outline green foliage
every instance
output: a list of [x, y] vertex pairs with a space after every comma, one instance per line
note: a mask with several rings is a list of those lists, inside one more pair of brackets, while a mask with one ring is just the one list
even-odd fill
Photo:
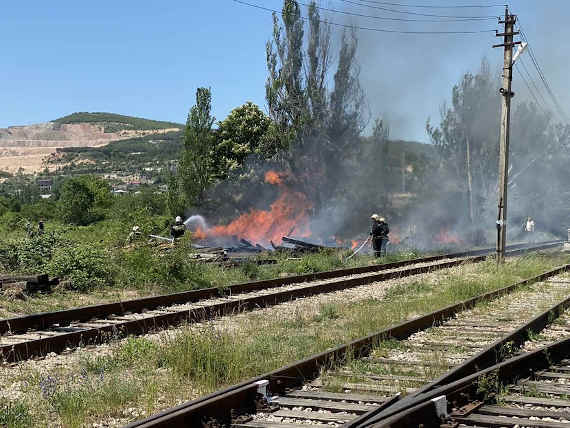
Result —
[[112, 273], [109, 266], [110, 261], [104, 251], [90, 245], [75, 244], [57, 248], [54, 253], [47, 267], [50, 274], [57, 277], [70, 279], [70, 289], [81, 291], [86, 291], [107, 285], [111, 285], [112, 281]]
[[[143, 174], [147, 177], [159, 177], [170, 162], [178, 159], [183, 145], [182, 140], [183, 134], [181, 130], [158, 135], [151, 135], [112, 142], [102, 147], [69, 147], [56, 149], [60, 157], [50, 158], [49, 162], [54, 165], [66, 165], [58, 166], [61, 171], [76, 174], [98, 174], [119, 171], [126, 175], [131, 174]], [[79, 162], [79, 161], [88, 160], [93, 162]], [[72, 161], [75, 165], [69, 165]]]
[[7, 240], [0, 242], [0, 268], [7, 271], [21, 271], [36, 272], [42, 269], [51, 258], [55, 249], [59, 246], [66, 245], [66, 242], [59, 233], [47, 232], [43, 234], [25, 238], [17, 241], [13, 240]]
[[78, 225], [86, 225], [104, 217], [103, 210], [109, 207], [112, 202], [109, 185], [102, 179], [90, 176], [84, 176], [77, 178], [73, 178], [64, 182], [59, 203], [62, 218], [65, 222]]
[[294, 268], [295, 273], [302, 274], [316, 273], [318, 272], [330, 270], [342, 267], [342, 262], [339, 257], [330, 257], [331, 253], [327, 250], [320, 251], [322, 252], [305, 255]]
[[141, 287], [156, 286], [168, 290], [187, 290], [212, 286], [205, 274], [206, 267], [191, 260], [183, 239], [176, 247], [164, 252], [158, 252], [151, 247], [141, 246], [117, 255], [115, 261], [118, 270], [116, 278], [118, 283], [130, 287], [136, 286]]
[[54, 201], [50, 200], [41, 200], [31, 204], [27, 204], [23, 205], [19, 215], [27, 219], [35, 222], [41, 220], [49, 220], [57, 218], [58, 214], [57, 205]]
[[317, 322], [329, 321], [332, 320], [337, 319], [341, 316], [339, 308], [336, 304], [329, 303], [325, 303], [320, 305], [319, 313], [315, 316], [314, 320]]
[[23, 228], [26, 222], [22, 215], [18, 212], [10, 211], [6, 211], [0, 218], [0, 223], [4, 226], [9, 230], [13, 230], [19, 228]]
[[268, 133], [271, 125], [271, 121], [268, 116], [263, 113], [259, 107], [251, 102], [247, 102], [243, 105], [234, 109], [223, 122], [218, 122], [217, 141], [212, 154], [217, 176], [225, 179], [230, 173], [243, 167], [247, 158], [254, 154], [261, 159], [269, 158], [277, 154], [277, 147], [273, 145]]
[[247, 364], [248, 348], [252, 345], [237, 346], [230, 334], [219, 332], [212, 328], [205, 328], [198, 335], [191, 332], [177, 335], [163, 351], [159, 364], [170, 368], [179, 376], [186, 377], [211, 387], [220, 384], [228, 384], [240, 378], [242, 374], [252, 364]]
[[[309, 5], [308, 34], [306, 38], [305, 21], [302, 17], [299, 3], [294, 0], [284, 0], [280, 23], [275, 13], [273, 35], [266, 48], [268, 75], [266, 86], [266, 97], [270, 117], [274, 123], [280, 146], [289, 148], [288, 152], [281, 154], [300, 187], [318, 211], [335, 196], [344, 193], [337, 188], [344, 180], [345, 161], [358, 150], [359, 136], [364, 127], [363, 91], [360, 86], [356, 59], [357, 39], [354, 32], [342, 34], [336, 72], [332, 76], [331, 26], [322, 20], [315, 2]], [[331, 91], [327, 91], [327, 83], [332, 80], [334, 85]], [[312, 174], [305, 174], [310, 169]]]
[[191, 109], [187, 120], [184, 137], [184, 147], [178, 167], [178, 181], [179, 187], [170, 191], [175, 192], [182, 192], [190, 204], [199, 206], [205, 201], [205, 194], [214, 177], [214, 167], [211, 154], [215, 144], [215, 139], [212, 129], [215, 119], [211, 114], [211, 90], [207, 88], [198, 88], [196, 92], [196, 103]]
[[497, 371], [493, 371], [479, 377], [477, 380], [477, 394], [479, 394], [483, 397], [481, 401], [488, 402], [492, 399], [496, 399], [500, 395], [506, 392], [506, 388], [501, 382]]
[[29, 407], [23, 402], [15, 401], [17, 402], [4, 402], [0, 403], [0, 427], [13, 428], [28, 427], [32, 425], [32, 418]]
[[57, 124], [95, 123], [102, 123], [105, 127], [105, 132], [117, 132], [123, 130], [152, 130], [174, 128], [182, 128], [183, 125], [171, 122], [158, 121], [110, 113], [98, 112], [91, 113], [85, 112], [78, 112], [52, 121]]

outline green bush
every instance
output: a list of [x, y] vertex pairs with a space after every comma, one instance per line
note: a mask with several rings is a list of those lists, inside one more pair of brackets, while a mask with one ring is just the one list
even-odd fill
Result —
[[52, 257], [54, 250], [59, 247], [67, 245], [67, 241], [59, 234], [55, 232], [47, 232], [40, 235], [36, 235], [22, 240], [17, 243], [18, 253], [18, 262], [20, 270], [34, 271], [43, 268], [49, 261]]
[[22, 228], [25, 224], [25, 220], [20, 213], [9, 211], [5, 213], [0, 217], [0, 223], [8, 229], [13, 230], [13, 229]]
[[44, 220], [48, 220], [53, 219], [57, 217], [57, 206], [55, 202], [43, 200], [32, 204], [24, 204], [21, 209], [21, 216], [29, 220], [35, 221]]
[[64, 247], [57, 248], [54, 253], [48, 265], [48, 271], [51, 275], [71, 280], [70, 288], [75, 290], [86, 291], [112, 283], [112, 273], [110, 267], [110, 261], [103, 250], [97, 248], [89, 245], [82, 245], [77, 244]]
[[7, 403], [0, 403], [0, 426], [10, 428], [28, 427], [32, 425], [32, 418], [28, 406], [21, 402], [9, 402]]
[[0, 242], [0, 270], [7, 271], [13, 271], [18, 270], [19, 266], [18, 249], [17, 245], [13, 242], [3, 241], [5, 242]]
[[176, 247], [163, 252], [157, 251], [151, 247], [141, 246], [126, 252], [117, 253], [113, 264], [118, 267], [117, 282], [126, 287], [138, 287], [157, 286], [169, 290], [186, 290], [211, 286], [210, 282], [204, 278], [204, 273], [207, 268], [202, 264], [198, 264], [190, 259], [190, 252], [181, 241]]
[[41, 235], [37, 235], [18, 240], [7, 240], [0, 243], [0, 266], [3, 270], [10, 271], [19, 271], [36, 272], [43, 269], [52, 257], [53, 253], [56, 248], [68, 245], [67, 241], [63, 239], [61, 235], [55, 232], [48, 232]]

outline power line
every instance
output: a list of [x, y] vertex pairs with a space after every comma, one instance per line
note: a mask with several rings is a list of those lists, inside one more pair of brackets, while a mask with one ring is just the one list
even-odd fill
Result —
[[365, 6], [371, 8], [385, 11], [393, 13], [404, 14], [437, 18], [448, 18], [465, 19], [482, 20], [497, 19], [497, 16], [468, 16], [446, 15], [440, 15], [409, 11], [404, 11], [370, 4], [360, 3], [367, 0], [351, 1], [353, 0], [338, 0], [351, 4], [361, 6]]
[[[317, 6], [315, 3], [314, 7], [320, 10], [340, 14], [351, 16], [374, 19], [381, 20], [393, 21], [406, 22], [426, 22], [435, 23], [456, 22], [479, 21], [483, 20], [479, 18], [460, 18], [438, 19], [414, 19], [406, 18], [388, 17], [373, 15], [363, 14], [355, 12], [344, 11], [325, 7]], [[310, 7], [314, 5], [297, 1], [297, 3], [306, 7]]]
[[[359, 26], [347, 24], [343, 24], [322, 20], [317, 21], [333, 26], [350, 29], [356, 29], [360, 30], [384, 33], [403, 34], [424, 34], [441, 35], [464, 34], [479, 34], [492, 32], [495, 33], [496, 29], [466, 31], [421, 31], [399, 30], [371, 27]], [[280, 13], [280, 11], [240, 0], [231, 0], [234, 2], [246, 6], [258, 9], [275, 13]], [[300, 16], [303, 21], [308, 21], [308, 18]]]
[[368, 3], [388, 5], [389, 6], [407, 7], [420, 8], [443, 9], [469, 8], [484, 8], [505, 7], [505, 4], [485, 5], [455, 5], [451, 6], [433, 5], [420, 5], [396, 3], [387, 2], [370, 0], [360, 0]]
[[544, 104], [545, 105], [549, 104], [548, 103], [543, 93], [537, 85], [535, 81], [532, 77], [530, 73], [522, 56], [520, 56], [518, 61], [521, 65], [523, 70], [528, 78], [529, 82], [530, 82], [538, 95]]
[[546, 115], [546, 110], [544, 106], [539, 102], [537, 97], [532, 89], [523, 73], [521, 72], [517, 62], [516, 64], [515, 62], [515, 68], [521, 78], [527, 87], [530, 94], [538, 108], [540, 108]]
[[[529, 42], [528, 49], [529, 55], [538, 74], [550, 97], [556, 108], [556, 111], [563, 120], [568, 120], [568, 116], [558, 101], [558, 100], [551, 88], [539, 64], [533, 49]], [[528, 43], [528, 39], [521, 25], [520, 29], [520, 33], [524, 41]]]

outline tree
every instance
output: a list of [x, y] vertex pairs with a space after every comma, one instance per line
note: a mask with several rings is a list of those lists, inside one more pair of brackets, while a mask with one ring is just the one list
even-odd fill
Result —
[[214, 171], [211, 156], [215, 143], [215, 137], [211, 129], [216, 119], [211, 115], [211, 90], [207, 88], [198, 88], [196, 92], [196, 104], [191, 108], [187, 120], [184, 135], [184, 146], [178, 167], [178, 182], [189, 204], [197, 206], [204, 204], [207, 189], [214, 178]]
[[91, 210], [94, 204], [95, 198], [94, 194], [86, 183], [79, 179], [70, 179], [65, 182], [63, 186], [59, 203], [62, 218], [65, 222], [78, 225], [88, 225], [91, 221]]
[[[281, 15], [282, 26], [274, 13], [273, 38], [266, 44], [268, 76], [266, 84], [266, 97], [270, 116], [283, 140], [283, 146], [290, 148], [283, 157], [284, 167], [292, 171], [302, 189], [309, 197], [317, 210], [332, 197], [343, 177], [342, 166], [344, 160], [358, 151], [359, 135], [363, 128], [363, 93], [359, 83], [356, 60], [357, 40], [354, 32], [344, 33], [341, 39], [336, 72], [331, 77], [331, 26], [321, 19], [315, 1], [309, 4], [307, 48], [304, 47], [305, 28], [298, 3], [294, 0], [285, 0]], [[334, 80], [334, 88], [330, 91], [326, 84]]]
[[68, 223], [79, 225], [86, 225], [103, 218], [105, 214], [105, 210], [113, 204], [109, 186], [104, 180], [90, 175], [66, 180], [63, 184], [60, 197], [58, 202], [62, 220]]
[[254, 155], [259, 159], [266, 159], [275, 155], [279, 148], [269, 134], [271, 125], [271, 121], [267, 115], [263, 113], [258, 106], [250, 102], [246, 102], [245, 104], [234, 109], [224, 121], [218, 122], [218, 129], [216, 135], [216, 143], [212, 151], [212, 157], [218, 178], [225, 179], [230, 174], [242, 168], [247, 158]]
[[478, 74], [466, 73], [458, 85], [453, 86], [451, 107], [443, 106], [441, 122], [438, 128], [431, 126], [429, 118], [426, 127], [427, 132], [440, 154], [441, 163], [450, 182], [465, 194], [465, 217], [469, 223], [473, 223], [474, 218], [481, 216], [484, 203], [474, 203], [474, 200], [479, 202], [487, 200], [489, 195], [494, 195], [492, 190], [496, 185], [498, 156], [499, 103], [497, 99], [497, 82], [492, 78], [487, 61], [483, 60]]

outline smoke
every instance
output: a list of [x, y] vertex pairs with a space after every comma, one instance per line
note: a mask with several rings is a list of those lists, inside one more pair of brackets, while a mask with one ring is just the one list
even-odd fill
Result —
[[[346, 147], [343, 151], [322, 153], [318, 139], [308, 139], [295, 154], [297, 169], [290, 172], [283, 163], [252, 162], [253, 168], [245, 167], [248, 186], [243, 190], [244, 180], [224, 184], [215, 190], [221, 209], [215, 222], [226, 225], [250, 210], [268, 210], [279, 197], [280, 180], [262, 184], [260, 178], [271, 168], [288, 175], [290, 190], [305, 193], [313, 208], [307, 211], [310, 234], [303, 233], [310, 242], [347, 242], [366, 237], [372, 212], [386, 216], [391, 227], [392, 242], [402, 246], [429, 249], [446, 246], [490, 245], [496, 237], [498, 148], [499, 92], [502, 50], [490, 48], [496, 41], [494, 33], [481, 33], [476, 35], [394, 34], [359, 31], [358, 56], [360, 67], [360, 81], [373, 116], [384, 118], [390, 129], [390, 142], [377, 137], [366, 137], [356, 142], [333, 141], [333, 146]], [[569, 223], [570, 194], [565, 188], [569, 179], [567, 134], [542, 120], [534, 109], [524, 111], [524, 104], [530, 98], [515, 74], [511, 146], [512, 185], [509, 190], [508, 234], [511, 241], [527, 238], [521, 233], [523, 219], [530, 215], [535, 218], [540, 239], [562, 236]], [[489, 58], [490, 75], [496, 86], [488, 93], [471, 97], [480, 104], [468, 120], [471, 140], [472, 215], [470, 219], [464, 159], [466, 151], [459, 146], [457, 153], [441, 153], [432, 145], [421, 145], [404, 141], [431, 142], [425, 130], [428, 117], [434, 126], [440, 126], [442, 105], [452, 105], [452, 88], [468, 73], [477, 74], [483, 57]], [[404, 30], [440, 31], [462, 31], [498, 28], [496, 21], [469, 23], [388, 23], [342, 20], [337, 16], [330, 16], [331, 21]], [[568, 60], [565, 55], [559, 63], [546, 54], [555, 52], [559, 46], [542, 51], [545, 46], [537, 44], [535, 50], [544, 52], [548, 60], [542, 66], [550, 72], [555, 86]], [[522, 2], [519, 13], [534, 17], [533, 10], [551, 7]], [[360, 8], [359, 13], [379, 14], [371, 8]], [[372, 134], [372, 121], [364, 134]], [[450, 156], [457, 156], [455, 163], [450, 162]], [[530, 38], [534, 28], [526, 29]]]
[[207, 231], [209, 228], [207, 224], [206, 219], [201, 215], [191, 215], [191, 216], [187, 218], [184, 222], [184, 224], [187, 229], [191, 229], [195, 230], [200, 229], [200, 230]]

